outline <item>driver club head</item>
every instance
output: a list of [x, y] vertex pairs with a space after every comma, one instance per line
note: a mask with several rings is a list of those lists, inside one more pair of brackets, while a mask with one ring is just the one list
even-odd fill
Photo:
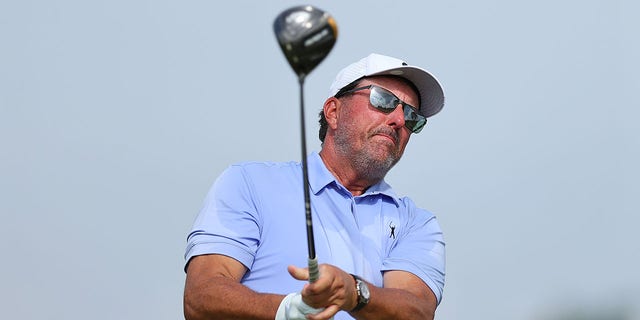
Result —
[[337, 26], [335, 20], [327, 13], [311, 5], [303, 5], [290, 8], [280, 13], [276, 18], [274, 22], [274, 32], [278, 42], [285, 56], [295, 73], [302, 79], [312, 71], [329, 53], [335, 44], [337, 37]]

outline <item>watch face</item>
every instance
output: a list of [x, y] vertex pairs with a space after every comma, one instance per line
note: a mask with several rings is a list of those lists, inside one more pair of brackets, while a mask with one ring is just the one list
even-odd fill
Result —
[[363, 298], [367, 301], [369, 300], [370, 294], [369, 289], [366, 283], [362, 281], [361, 283], [360, 281], [360, 291]]
[[370, 297], [370, 292], [367, 283], [358, 277], [354, 275], [352, 275], [355, 280], [357, 294], [357, 298], [358, 298], [357, 304], [351, 312], [353, 312], [357, 311], [361, 309], [368, 304]]

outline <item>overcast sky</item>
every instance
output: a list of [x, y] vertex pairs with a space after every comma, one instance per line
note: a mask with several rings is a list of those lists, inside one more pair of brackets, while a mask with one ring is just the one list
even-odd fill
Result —
[[[185, 238], [213, 180], [231, 163], [246, 160], [300, 160], [297, 81], [276, 43], [271, 24], [278, 13], [300, 2], [274, 1], [9, 0], [0, 2], [0, 234], [0, 319], [181, 319]], [[308, 150], [319, 150], [316, 116], [339, 69], [373, 52], [395, 56], [431, 71], [443, 82], [447, 104], [409, 144], [404, 158], [386, 178], [398, 191], [437, 215], [447, 242], [447, 276], [443, 300], [436, 314], [436, 320], [562, 320], [583, 312], [583, 319], [640, 320], [640, 168], [640, 42], [640, 3], [631, 0], [515, 1], [333, 1], [312, 3], [332, 14], [339, 25], [339, 38], [332, 52], [305, 81]]]

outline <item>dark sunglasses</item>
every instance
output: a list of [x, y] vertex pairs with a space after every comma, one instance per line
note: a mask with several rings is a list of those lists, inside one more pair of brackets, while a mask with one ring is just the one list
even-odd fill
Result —
[[419, 133], [423, 128], [427, 122], [427, 118], [419, 114], [416, 108], [408, 104], [401, 100], [391, 92], [385, 89], [375, 85], [368, 85], [366, 86], [360, 87], [344, 91], [345, 92], [339, 92], [334, 96], [338, 98], [347, 94], [362, 90], [370, 89], [369, 97], [371, 105], [383, 113], [388, 114], [394, 111], [398, 105], [402, 105], [404, 115], [405, 125], [412, 133]]

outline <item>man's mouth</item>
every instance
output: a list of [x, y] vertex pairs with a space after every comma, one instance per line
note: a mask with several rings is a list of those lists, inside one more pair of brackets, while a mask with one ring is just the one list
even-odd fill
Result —
[[377, 135], [385, 137], [392, 141], [395, 144], [397, 144], [399, 139], [398, 136], [397, 132], [393, 130], [387, 130], [381, 129], [376, 131], [375, 131], [373, 135]]

